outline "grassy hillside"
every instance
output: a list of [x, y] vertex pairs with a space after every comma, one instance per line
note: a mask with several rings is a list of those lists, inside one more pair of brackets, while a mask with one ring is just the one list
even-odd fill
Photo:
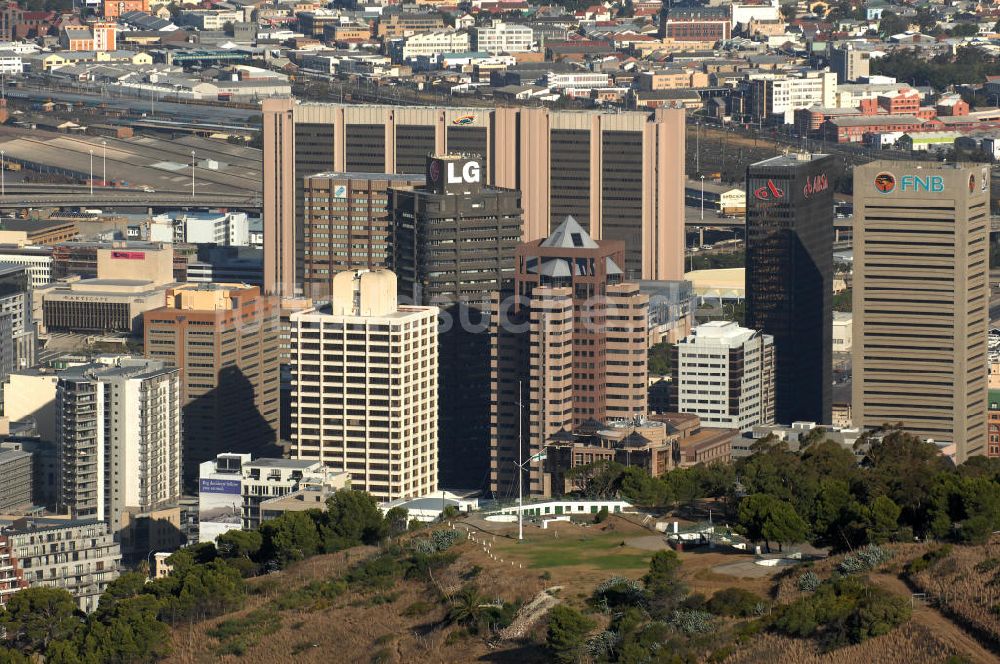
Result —
[[[457, 522], [454, 543], [434, 552], [415, 540], [433, 539], [428, 531], [411, 534], [383, 547], [359, 547], [335, 554], [315, 556], [267, 576], [249, 579], [249, 597], [244, 608], [215, 619], [173, 629], [171, 664], [310, 662], [512, 662], [528, 664], [554, 661], [546, 647], [547, 611], [558, 604], [578, 609], [587, 622], [591, 644], [603, 635], [633, 630], [633, 647], [654, 634], [665, 644], [683, 644], [684, 649], [668, 648], [679, 658], [648, 661], [815, 663], [871, 662], [909, 664], [997, 661], [997, 657], [947, 617], [944, 608], [911, 601], [909, 584], [956, 583], [981, 569], [982, 583], [974, 579], [962, 587], [977, 593], [996, 576], [998, 544], [956, 547], [935, 555], [936, 547], [924, 545], [892, 545], [872, 567], [862, 565], [848, 575], [860, 587], [908, 607], [903, 625], [880, 632], [877, 624], [861, 644], [844, 643], [829, 651], [829, 626], [814, 635], [793, 638], [774, 629], [775, 618], [809, 602], [859, 561], [842, 555], [771, 575], [735, 576], [727, 571], [750, 556], [707, 550], [680, 553], [679, 567], [657, 581], [650, 573], [650, 559], [663, 547], [662, 536], [615, 516], [602, 525], [558, 523], [548, 529], [526, 528], [526, 542], [517, 542], [509, 525], [481, 530], [490, 524]], [[676, 587], [679, 613], [707, 621], [708, 627], [690, 627], [654, 601], [627, 599], [625, 590], [658, 585], [660, 593]], [[725, 589], [730, 596], [752, 598], [753, 609], [725, 607], [716, 594]], [[626, 658], [624, 647], [604, 653], [599, 661], [641, 661]], [[815, 576], [818, 590], [800, 580], [807, 572]], [[580, 650], [583, 661], [594, 661], [587, 650]], [[623, 616], [632, 616], [633, 624], [623, 627]]]

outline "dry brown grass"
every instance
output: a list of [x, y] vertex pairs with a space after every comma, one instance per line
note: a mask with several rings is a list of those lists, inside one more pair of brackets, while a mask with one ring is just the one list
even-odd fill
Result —
[[928, 593], [943, 612], [982, 640], [991, 642], [996, 650], [1000, 645], [1000, 537], [994, 537], [990, 543], [980, 546], [954, 546], [947, 557], [929, 568], [910, 577], [910, 582], [921, 591]]
[[868, 640], [861, 644], [842, 648], [830, 653], [818, 653], [812, 642], [767, 634], [761, 636], [726, 659], [724, 664], [758, 664], [762, 662], [773, 664], [941, 664], [955, 652], [932, 636], [929, 631], [918, 625], [907, 624], [886, 635]]
[[[217, 619], [175, 629], [173, 636], [173, 655], [166, 661], [170, 664], [199, 664], [237, 662], [250, 664], [297, 663], [442, 662], [474, 662], [487, 655], [502, 658], [503, 652], [491, 651], [483, 638], [474, 636], [445, 641], [456, 628], [444, 624], [446, 608], [423, 581], [401, 581], [390, 591], [349, 592], [333, 601], [329, 607], [313, 611], [288, 610], [277, 612], [281, 618], [281, 630], [264, 636], [241, 656], [219, 655], [219, 641], [206, 633], [222, 621], [245, 616], [256, 609], [270, 609], [270, 602], [281, 594], [315, 581], [336, 578], [351, 565], [376, 552], [375, 547], [360, 547], [345, 552], [313, 557], [284, 571], [250, 580], [252, 592], [243, 610]], [[463, 540], [452, 549], [460, 555], [456, 563], [434, 577], [438, 586], [447, 593], [458, 589], [466, 582], [462, 577], [475, 567], [482, 568], [473, 581], [487, 599], [527, 601], [546, 585], [538, 576], [537, 571], [512, 570], [493, 561], [474, 544]], [[505, 646], [524, 664], [546, 661], [540, 649], [524, 649], [522, 643]], [[380, 595], [394, 598], [390, 603], [374, 604], [372, 599]], [[421, 606], [416, 615], [403, 615], [411, 605]]]

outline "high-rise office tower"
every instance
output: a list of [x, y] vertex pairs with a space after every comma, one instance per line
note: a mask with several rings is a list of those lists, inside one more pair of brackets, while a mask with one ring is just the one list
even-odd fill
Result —
[[37, 333], [32, 317], [32, 306], [31, 279], [28, 267], [23, 265], [3, 263], [0, 266], [0, 318], [9, 318], [9, 322], [2, 323], [3, 337], [0, 343], [0, 373], [4, 379], [13, 370], [21, 369], [33, 366], [35, 362], [37, 342]]
[[[647, 403], [648, 296], [640, 293], [638, 283], [625, 281], [622, 266], [625, 248], [620, 241], [595, 241], [573, 218], [569, 217], [547, 238], [518, 246], [513, 301], [497, 309], [492, 326], [491, 378], [492, 388], [491, 438], [491, 491], [501, 497], [517, 493], [517, 461], [540, 452], [558, 437], [593, 429], [607, 421], [645, 415]], [[551, 477], [540, 464], [533, 464], [525, 472], [525, 493], [536, 495], [551, 495]]]
[[853, 423], [864, 428], [899, 423], [909, 432], [953, 448], [957, 462], [987, 452], [987, 345], [989, 289], [988, 278], [990, 211], [990, 169], [985, 165], [879, 161], [854, 170], [854, 240], [852, 384]]
[[441, 310], [440, 391], [440, 482], [447, 487], [476, 488], [483, 486], [489, 473], [489, 309], [502, 287], [513, 279], [515, 251], [520, 237], [522, 212], [519, 192], [483, 185], [481, 161], [465, 156], [449, 155], [426, 158], [427, 184], [423, 187], [390, 191], [393, 238], [393, 264], [397, 275], [400, 296], [417, 304], [438, 306]]
[[364, 269], [392, 269], [390, 242], [391, 231], [388, 218], [389, 188], [400, 190], [424, 184], [424, 177], [417, 175], [396, 175], [376, 173], [328, 173], [306, 176], [303, 187], [302, 241], [300, 266], [302, 271], [297, 277], [305, 296], [317, 301], [328, 301], [333, 275], [340, 271]]
[[291, 314], [293, 391], [291, 423], [293, 459], [316, 460], [350, 473], [351, 488], [366, 491], [381, 501], [427, 495], [437, 489], [438, 455], [438, 308], [398, 305], [396, 277], [390, 270], [339, 272], [333, 279], [331, 304]]
[[390, 194], [393, 240], [393, 264], [401, 294], [427, 304], [462, 301], [474, 304], [488, 304], [504, 282], [513, 278], [513, 256], [520, 237], [522, 214], [519, 192], [484, 185], [479, 159], [458, 155], [427, 157], [427, 186], [410, 189], [391, 189]]
[[279, 312], [275, 298], [260, 295], [260, 288], [239, 284], [183, 284], [166, 290], [166, 305], [144, 313], [144, 348], [147, 357], [162, 360], [180, 369], [184, 419], [184, 476], [186, 481], [196, 481], [200, 463], [215, 458], [218, 453], [234, 450], [273, 455], [279, 424]]
[[683, 279], [685, 112], [681, 109], [659, 109], [649, 112], [563, 111], [541, 108], [422, 108], [398, 106], [299, 104], [287, 99], [264, 100], [264, 173], [265, 291], [282, 295], [294, 295], [296, 243], [302, 243], [302, 178], [323, 171], [423, 174], [427, 154], [457, 153], [478, 155], [482, 159], [484, 184], [521, 191], [524, 214], [521, 240], [545, 238], [568, 215], [573, 215], [594, 238], [622, 240], [626, 245], [625, 271], [628, 279]]
[[108, 522], [115, 533], [122, 527], [124, 514], [145, 512], [174, 504], [181, 497], [181, 425], [179, 371], [159, 361], [116, 357], [112, 362], [79, 366], [61, 372], [57, 383], [55, 404], [56, 434], [60, 476], [59, 504], [77, 519], [93, 519]]
[[751, 164], [747, 171], [746, 253], [746, 327], [773, 336], [775, 349], [775, 418], [777, 422], [808, 421], [830, 423], [832, 416], [832, 342], [833, 202], [834, 159], [828, 155], [790, 154]]
[[673, 373], [677, 412], [696, 414], [706, 426], [734, 429], [746, 432], [755, 426], [774, 423], [774, 342], [773, 337], [728, 321], [714, 321], [700, 325], [687, 337], [676, 344]]

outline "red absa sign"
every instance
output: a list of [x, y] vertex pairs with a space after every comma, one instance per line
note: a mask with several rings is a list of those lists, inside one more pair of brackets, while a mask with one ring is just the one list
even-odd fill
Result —
[[778, 187], [773, 180], [769, 179], [765, 185], [756, 188], [753, 192], [754, 197], [760, 200], [768, 201], [773, 200], [777, 200], [783, 198], [785, 194], [784, 190]]
[[828, 178], [826, 174], [822, 174], [811, 177], [807, 177], [803, 192], [804, 196], [808, 198], [817, 193], [824, 191], [829, 188]]

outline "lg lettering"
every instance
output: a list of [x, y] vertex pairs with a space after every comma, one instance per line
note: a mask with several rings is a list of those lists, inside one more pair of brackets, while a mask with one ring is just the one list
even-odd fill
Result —
[[927, 176], [905, 175], [900, 178], [900, 185], [901, 191], [907, 191], [918, 192], [923, 191], [935, 193], [939, 193], [944, 191], [944, 186], [943, 177], [935, 175]]
[[462, 166], [461, 173], [456, 173], [456, 166], [455, 162], [447, 162], [447, 184], [476, 183], [480, 182], [480, 166], [478, 162], [473, 161], [469, 161]]

